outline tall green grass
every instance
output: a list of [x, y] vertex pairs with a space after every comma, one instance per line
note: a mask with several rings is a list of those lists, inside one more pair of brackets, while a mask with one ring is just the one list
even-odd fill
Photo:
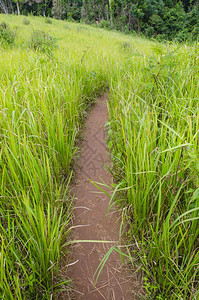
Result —
[[[16, 33], [12, 46], [0, 47], [0, 240], [1, 253], [0, 260], [0, 298], [5, 299], [47, 299], [56, 298], [57, 290], [70, 288], [69, 278], [61, 278], [59, 271], [59, 262], [65, 248], [70, 228], [71, 208], [72, 202], [69, 196], [68, 189], [73, 171], [73, 165], [77, 155], [76, 140], [89, 107], [96, 96], [103, 93], [109, 86], [110, 92], [109, 115], [109, 143], [114, 164], [113, 174], [124, 188], [128, 188], [121, 205], [128, 205], [129, 239], [136, 238], [143, 267], [145, 271], [145, 286], [151, 299], [192, 299], [197, 298], [198, 262], [198, 129], [198, 47], [167, 46], [83, 25], [54, 20], [49, 23], [43, 18], [28, 17], [29, 25], [24, 24], [22, 17], [0, 15], [0, 22], [6, 22], [11, 30]], [[39, 48], [31, 46], [37, 32], [42, 31], [39, 37]]]
[[199, 253], [198, 245], [199, 229], [199, 163], [199, 87], [198, 83], [199, 67], [198, 57], [199, 49], [197, 45], [191, 48], [186, 46], [182, 47], [170, 48], [148, 60], [142, 58], [142, 68], [137, 61], [131, 70], [130, 66], [123, 81], [116, 82], [112, 87], [109, 107], [110, 117], [109, 143], [116, 168], [116, 177], [123, 182], [123, 186], [128, 188], [126, 194], [126, 204], [129, 208], [129, 215], [130, 227], [129, 234], [132, 239], [136, 238], [139, 246], [138, 253], [145, 271], [145, 285], [150, 299], [198, 299], [198, 275]]
[[[59, 271], [59, 262], [63, 251], [68, 250], [64, 247], [70, 230], [71, 206], [71, 200], [68, 193], [68, 187], [72, 174], [75, 157], [77, 151], [76, 140], [87, 111], [96, 96], [103, 93], [108, 85], [108, 76], [113, 77], [122, 66], [119, 60], [122, 55], [119, 45], [130, 39], [118, 34], [112, 34], [85, 26], [53, 20], [53, 24], [48, 24], [44, 18], [28, 18], [29, 26], [25, 25], [23, 17], [0, 15], [0, 22], [5, 22], [11, 31], [16, 33], [13, 45], [0, 48], [0, 157], [0, 236], [1, 240], [0, 279], [0, 299], [49, 299], [56, 296], [57, 289], [70, 288], [68, 278], [61, 278]], [[35, 47], [35, 38], [40, 47]], [[57, 41], [57, 47], [54, 46]]]
[[[4, 299], [49, 299], [61, 285], [69, 284], [59, 277], [58, 271], [61, 252], [69, 230], [68, 224], [71, 216], [71, 201], [66, 194], [72, 173], [71, 164], [77, 149], [75, 143], [89, 98], [94, 96], [100, 89], [104, 90], [104, 83], [100, 73], [96, 78], [91, 74], [91, 70], [77, 60], [70, 60], [64, 47], [59, 49], [50, 57], [46, 54], [29, 49], [32, 34], [30, 30], [27, 40], [22, 39], [21, 33], [18, 29], [18, 45], [11, 49], [2, 49], [0, 54], [1, 58], [0, 83], [0, 178], [0, 228], [1, 244], [0, 277], [0, 297]], [[44, 19], [38, 19], [34, 21], [36, 28], [38, 20]], [[59, 59], [59, 50], [63, 56]]]

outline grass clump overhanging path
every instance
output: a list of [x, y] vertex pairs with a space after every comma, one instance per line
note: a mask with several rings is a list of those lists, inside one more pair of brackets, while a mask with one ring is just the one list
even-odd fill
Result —
[[198, 264], [199, 260], [198, 243], [199, 228], [198, 224], [199, 196], [199, 183], [198, 179], [199, 171], [198, 161], [199, 157], [198, 147], [199, 125], [199, 92], [198, 77], [199, 65], [198, 59], [199, 49], [197, 45], [192, 48], [186, 46], [160, 51], [160, 55], [147, 61], [143, 59], [145, 63], [145, 68], [136, 68], [137, 62], [126, 70], [125, 78], [114, 85], [111, 92], [110, 111], [110, 140], [109, 144], [116, 167], [116, 176], [126, 191], [121, 201], [127, 205], [130, 228], [128, 233], [130, 238], [137, 241], [138, 254], [142, 262], [146, 275], [144, 279], [149, 298], [154, 299], [198, 299]]
[[[29, 25], [23, 24], [24, 17], [6, 16], [0, 15], [0, 23], [5, 22], [16, 34], [12, 46], [0, 47], [0, 147], [0, 228], [1, 248], [0, 271], [0, 298], [5, 299], [50, 299], [51, 295], [55, 295], [63, 279], [58, 277], [59, 261], [68, 235], [71, 212], [71, 201], [67, 193], [72, 171], [73, 160], [77, 151], [76, 142], [85, 113], [93, 98], [110, 86], [109, 121], [109, 146], [112, 152], [115, 178], [127, 189], [120, 204], [128, 207], [128, 218], [131, 225], [128, 233], [130, 239], [136, 239], [145, 273], [145, 285], [149, 296], [161, 299], [195, 299], [197, 292], [198, 268], [198, 164], [198, 47], [172, 46], [168, 48], [163, 45], [82, 25], [53, 20], [49, 23], [43, 18], [28, 17]], [[42, 31], [56, 43], [57, 47], [52, 46], [48, 52], [48, 40], [43, 41], [42, 48], [46, 51], [39, 51], [31, 46], [32, 38], [37, 31]]]

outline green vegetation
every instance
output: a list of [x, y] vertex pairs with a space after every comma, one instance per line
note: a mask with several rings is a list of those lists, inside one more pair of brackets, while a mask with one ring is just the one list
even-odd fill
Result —
[[129, 65], [126, 70], [126, 77], [112, 85], [110, 108], [110, 117], [109, 144], [115, 164], [116, 178], [121, 181], [121, 186], [128, 191], [121, 200], [123, 206], [125, 201], [128, 208], [128, 216], [130, 227], [128, 234], [133, 241], [138, 240], [138, 254], [146, 273], [145, 281], [151, 299], [198, 299], [197, 289], [198, 275], [199, 251], [198, 247], [199, 227], [199, 153], [198, 149], [199, 123], [199, 87], [198, 83], [199, 67], [198, 57], [199, 46], [191, 48], [183, 47], [170, 47], [166, 50], [160, 50], [158, 55], [146, 61], [145, 57], [135, 60], [133, 65]]
[[14, 13], [27, 15], [30, 14], [35, 15], [50, 16], [59, 19], [66, 19], [69, 21], [76, 21], [91, 24], [97, 24], [101, 27], [118, 30], [127, 33], [132, 33], [145, 36], [149, 38], [156, 38], [161, 41], [174, 39], [181, 42], [187, 41], [191, 43], [199, 38], [199, 0], [184, 0], [180, 1], [172, 0], [90, 0], [34, 0], [0, 0], [0, 11], [4, 13]]
[[128, 239], [135, 241], [138, 248], [130, 249], [133, 258], [139, 256], [145, 274], [144, 278], [147, 295], [152, 299], [197, 299], [199, 254], [198, 250], [199, 170], [198, 161], [199, 107], [198, 65], [199, 48], [197, 43], [193, 46], [165, 45], [83, 25], [54, 20], [52, 25], [44, 18], [28, 17], [29, 27], [23, 22], [24, 17], [0, 15], [0, 21], [4, 28], [16, 33], [14, 42], [6, 46], [0, 45], [0, 201], [0, 299], [47, 299], [56, 298], [57, 290], [70, 288], [69, 279], [60, 277], [59, 268], [60, 257], [67, 250], [68, 234], [70, 230], [71, 202], [67, 189], [73, 173], [73, 161], [77, 152], [76, 141], [87, 110], [95, 97], [110, 87], [109, 118], [109, 144], [114, 165], [113, 172], [117, 181], [125, 192], [120, 195], [120, 205], [126, 207], [126, 217], [129, 223]]
[[49, 35], [42, 31], [34, 31], [31, 38], [31, 48], [37, 51], [45, 53], [51, 56], [56, 48], [57, 39]]
[[3, 21], [0, 25], [0, 45], [4, 47], [9, 46], [14, 44], [15, 36], [15, 32], [9, 28], [9, 26], [4, 22]]
[[[22, 18], [0, 16], [12, 29], [12, 23], [18, 26], [15, 48], [1, 49], [0, 94], [0, 198], [0, 236], [1, 240], [0, 279], [0, 299], [49, 299], [59, 285], [63, 280], [58, 275], [58, 264], [63, 246], [69, 229], [67, 225], [70, 219], [71, 211], [70, 212], [71, 201], [66, 194], [67, 189], [72, 173], [71, 162], [76, 152], [75, 140], [89, 99], [104, 87], [103, 77], [97, 62], [96, 67], [99, 73], [95, 78], [92, 74], [93, 66], [87, 62], [81, 63], [84, 47], [81, 42], [77, 48], [75, 27], [73, 32], [68, 33], [64, 27], [64, 23], [57, 24], [57, 28], [52, 29], [54, 35], [61, 38], [58, 49], [54, 51], [53, 58], [48, 55], [51, 49], [51, 44], [41, 35], [38, 52], [28, 46], [33, 39], [32, 34], [40, 29], [41, 23], [45, 24], [45, 20], [31, 18], [30, 26], [21, 27]], [[93, 54], [86, 54], [92, 59]]]
[[23, 19], [23, 24], [25, 25], [29, 25], [30, 23], [28, 19], [26, 18]]

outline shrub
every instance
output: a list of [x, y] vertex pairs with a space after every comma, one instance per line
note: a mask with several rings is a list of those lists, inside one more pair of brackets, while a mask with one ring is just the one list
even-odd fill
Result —
[[163, 42], [168, 40], [168, 36], [165, 34], [158, 34], [156, 37], [156, 38], [159, 42]]
[[4, 22], [0, 24], [0, 44], [4, 46], [13, 45], [14, 43], [15, 38], [15, 34], [9, 27], [5, 22]]
[[145, 31], [145, 33], [146, 37], [150, 38], [154, 36], [154, 32], [155, 32], [154, 28], [150, 26], [151, 27], [148, 27]]
[[99, 24], [99, 27], [102, 28], [110, 29], [111, 27], [111, 26], [110, 22], [103, 19], [102, 19]]
[[132, 32], [129, 30], [129, 26], [128, 25], [124, 25], [126, 26], [123, 26], [123, 32], [126, 34], [130, 34]]
[[30, 23], [30, 21], [26, 18], [23, 19], [23, 24], [25, 25], [29, 25]]
[[52, 24], [52, 20], [50, 18], [46, 18], [45, 21], [46, 24]]
[[70, 30], [71, 30], [70, 26], [66, 24], [64, 27], [65, 29]]
[[127, 51], [132, 50], [132, 45], [128, 42], [124, 42], [120, 44], [122, 45], [120, 46], [122, 50]]
[[192, 29], [194, 30], [190, 33], [189, 38], [189, 40], [190, 42], [197, 41], [199, 40], [199, 25], [197, 25]]
[[72, 22], [76, 21], [74, 20], [71, 13], [68, 13], [67, 16], [67, 21]]
[[36, 31], [34, 32], [33, 32], [31, 40], [31, 48], [35, 50], [40, 52], [45, 53], [48, 55], [52, 55], [53, 51], [56, 49], [57, 45], [56, 46], [57, 40], [57, 39], [49, 35], [42, 31]]
[[9, 26], [4, 22], [2, 22], [0, 25], [1, 28], [5, 29]]
[[176, 35], [176, 40], [179, 42], [185, 42], [188, 38], [189, 34], [187, 30], [185, 29], [183, 30], [178, 32], [177, 37]]

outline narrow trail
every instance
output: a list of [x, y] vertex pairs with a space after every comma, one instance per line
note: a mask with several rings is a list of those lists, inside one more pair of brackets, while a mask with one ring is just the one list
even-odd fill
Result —
[[[109, 199], [105, 194], [97, 193], [97, 189], [89, 180], [100, 182], [101, 178], [106, 184], [110, 185], [113, 179], [110, 173], [103, 167], [110, 165], [111, 159], [107, 149], [106, 140], [106, 131], [103, 126], [108, 121], [107, 102], [107, 94], [99, 99], [93, 108], [87, 120], [80, 157], [80, 167], [76, 179], [75, 191], [74, 192], [76, 196], [74, 214], [75, 238], [79, 240], [99, 240], [118, 241], [121, 221], [121, 217], [114, 207], [105, 218], [108, 207]], [[119, 254], [115, 252], [111, 254], [100, 275], [96, 287], [94, 275], [97, 268], [100, 262], [109, 249], [114, 244], [98, 243], [93, 242], [89, 243], [79, 243], [75, 245], [73, 256], [74, 265], [70, 266], [70, 271], [69, 276], [72, 278], [75, 285], [74, 292], [74, 299], [77, 300], [122, 300], [139, 299], [136, 295], [138, 290], [140, 290], [140, 282], [131, 276], [124, 268]]]

